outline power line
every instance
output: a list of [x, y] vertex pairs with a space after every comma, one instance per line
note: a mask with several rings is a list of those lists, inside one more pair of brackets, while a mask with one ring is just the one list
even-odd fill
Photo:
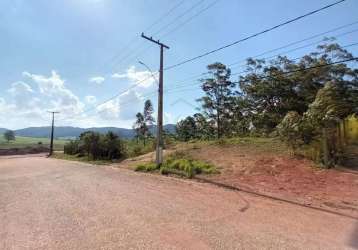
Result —
[[197, 2], [189, 8], [187, 9], [182, 13], [175, 18], [170, 22], [163, 26], [159, 29], [153, 33], [153, 35], [157, 35], [162, 31], [169, 27], [169, 26], [173, 24], [178, 20], [179, 20], [184, 16], [188, 14], [188, 13], [202, 4], [206, 0], [200, 0]]
[[[354, 46], [357, 46], [358, 44], [358, 42], [354, 43], [353, 43], [340, 47], [342, 48], [346, 48]], [[239, 74], [248, 72], [248, 70], [243, 70], [245, 71], [241, 71], [233, 74], [231, 76], [235, 75], [239, 75]], [[282, 53], [279, 54], [265, 58], [262, 59], [265, 59], [263, 60], [268, 59], [282, 55]], [[291, 61], [295, 61], [299, 59], [301, 59], [304, 57], [297, 57], [293, 59], [290, 59]], [[293, 51], [297, 49], [296, 47], [296, 49], [293, 49], [289, 51], [284, 52], [284, 53], [288, 53]], [[326, 53], [324, 52], [320, 52], [318, 53], [316, 54], [318, 55]], [[299, 50], [301, 47], [298, 48]]]
[[[65, 119], [70, 119], [75, 117], [78, 115], [90, 112], [91, 111], [95, 110], [99, 107], [110, 101], [115, 99], [121, 95], [134, 88], [138, 86], [143, 82], [151, 78], [149, 75], [148, 77], [141, 80], [135, 84], [124, 90], [111, 97], [96, 105], [78, 114], [76, 114]], [[175, 85], [170, 88], [171, 90], [180, 88], [193, 85], [192, 84], [192, 83], [188, 84], [179, 84]], [[187, 80], [195, 79], [195, 78], [206, 75], [208, 73], [202, 73], [197, 75], [190, 77], [185, 80], [181, 81], [182, 83], [186, 83]], [[358, 42], [354, 43], [342, 46], [342, 48], [346, 48], [358, 45]], [[248, 72], [247, 70], [246, 70], [235, 73], [234, 72], [231, 76], [237, 75]], [[297, 60], [302, 58], [303, 57], [299, 57], [295, 58], [290, 60]], [[275, 56], [281, 55], [281, 54], [290, 52], [291, 51], [287, 51], [276, 55]], [[157, 92], [155, 91], [151, 92], [147, 94], [153, 94]], [[165, 92], [169, 89], [167, 89], [163, 91]], [[155, 72], [156, 75], [159, 72]], [[62, 120], [66, 120], [64, 119], [60, 119], [60, 121]], [[324, 53], [323, 51], [322, 53], [318, 53], [320, 54]], [[262, 59], [266, 59], [268, 58], [264, 58]], [[267, 57], [269, 58], [273, 57], [271, 56], [272, 57]], [[292, 51], [296, 49], [291, 50]]]
[[[268, 50], [263, 52], [259, 54], [248, 58], [252, 58], [254, 59], [266, 54], [272, 53], [272, 52], [280, 50], [284, 48], [290, 47], [293, 45], [301, 43], [301, 42], [310, 40], [317, 37], [321, 35], [327, 34], [334, 31], [345, 28], [358, 23], [358, 21], [352, 23], [344, 25], [328, 31], [324, 32], [318, 34], [298, 41], [292, 42], [286, 45], [273, 49]], [[276, 57], [280, 55], [285, 54], [314, 45], [314, 44], [318, 44], [325, 41], [324, 40], [323, 38], [322, 40], [312, 43], [291, 49], [292, 50], [285, 51], [275, 55], [263, 58], [260, 58], [264, 60]], [[185, 83], [189, 80], [196, 79], [199, 77], [207, 75], [209, 73], [200, 73], [184, 79], [179, 82], [181, 82]], [[347, 32], [335, 35], [332, 36], [335, 38], [340, 37], [358, 31], [358, 29], [354, 29]], [[244, 62], [248, 59], [247, 58], [230, 64], [228, 64], [228, 67], [235, 65], [239, 62]], [[343, 46], [341, 47], [343, 48], [349, 47], [357, 45], [355, 43]], [[238, 66], [240, 67], [247, 66], [245, 65], [247, 64], [243, 65]], [[238, 73], [244, 73], [247, 71], [242, 71]], [[300, 58], [302, 57], [297, 58], [291, 60], [295, 60]], [[234, 75], [237, 74], [236, 72]]]
[[[261, 58], [259, 59], [265, 60], [273, 58], [299, 50], [315, 45], [319, 44], [323, 42], [327, 42], [323, 38], [322, 40], [304, 45], [288, 50], [274, 55], [267, 57]], [[334, 38], [340, 37], [345, 35], [354, 33], [358, 31], [358, 29], [357, 29], [347, 32], [334, 36]], [[341, 48], [350, 47], [357, 44], [355, 43], [343, 46]], [[241, 65], [239, 65], [232, 68], [246, 67], [245, 66], [247, 65], [245, 64]], [[257, 56], [255, 57], [249, 57], [253, 59], [258, 58]], [[295, 60], [300, 58], [302, 57], [300, 57], [291, 60]], [[321, 54], [325, 52], [320, 52], [317, 54]], [[228, 67], [229, 67], [234, 64], [229, 64]], [[244, 60], [241, 61], [244, 62], [248, 59]]]
[[[342, 2], [346, 0], [342, 0], [337, 2], [330, 5], [328, 5], [319, 9], [308, 13], [299, 17], [290, 20], [282, 24], [277, 25], [263, 32], [268, 32], [268, 31], [273, 29], [284, 25], [290, 23], [294, 21], [313, 14], [333, 6]], [[137, 86], [142, 82], [149, 79], [150, 77], [143, 79], [130, 87], [130, 88], [123, 91], [110, 98], [95, 106], [87, 110], [83, 111], [83, 113], [86, 113], [93, 110], [102, 105], [116, 98], [122, 94], [133, 88]], [[284, 47], [288, 47], [289, 45], [296, 44], [298, 43], [317, 36], [340, 29], [350, 26], [354, 24], [358, 23], [358, 21], [352, 23], [338, 27], [332, 30], [327, 31], [314, 36], [283, 46]], [[281, 47], [270, 51], [271, 52], [279, 49], [283, 47]], [[198, 75], [198, 76], [205, 75], [205, 74], [206, 73]], [[261, 54], [268, 53], [269, 52], [265, 52]], [[167, 71], [168, 68], [163, 69]], [[249, 38], [243, 38], [247, 40]], [[253, 36], [249, 36], [251, 37], [255, 36], [254, 34]]]
[[[317, 65], [310, 67], [302, 69], [300, 69], [279, 73], [275, 76], [283, 75], [287, 75], [287, 74], [299, 72], [306, 71], [313, 69], [325, 67], [337, 64], [354, 61], [358, 61], [358, 57], [354, 57], [356, 58], [347, 59], [330, 63]], [[163, 91], [166, 93], [175, 93], [184, 91], [185, 90], [179, 90], [173, 91], [173, 89], [167, 89]], [[132, 103], [133, 101], [134, 100], [129, 100], [129, 101], [121, 103], [118, 104], [121, 106]], [[259, 77], [259, 79], [271, 78], [275, 78], [271, 76], [261, 76], [263, 77]], [[149, 96], [155, 93], [149, 93], [143, 96], [144, 97]], [[193, 89], [186, 89], [185, 91], [188, 91]], [[238, 82], [232, 82], [234, 83], [238, 83], [241, 81], [236, 81]]]
[[[352, 26], [358, 23], [358, 21], [356, 21], [351, 23], [343, 25], [327, 31], [319, 33], [309, 37], [293, 42], [290, 43], [280, 47], [270, 50], [264, 52], [254, 56], [253, 58], [255, 58], [271, 53], [291, 46], [294, 45], [319, 37], [333, 32], [339, 30]], [[229, 67], [245, 61], [246, 59], [238, 61], [232, 63], [228, 65]], [[334, 37], [340, 36], [342, 35], [334, 35]]]
[[212, 54], [222, 50], [228, 48], [245, 41], [263, 34], [267, 33], [271, 31], [299, 20], [317, 13], [346, 1], [347, 0], [342, 0], [338, 1], [320, 8], [297, 17], [284, 22], [279, 24], [272, 27], [246, 37], [218, 48], [207, 52], [189, 59], [187, 59], [176, 64], [166, 67], [165, 70], [168, 70], [182, 65]]
[[214, 0], [214, 1], [209, 4], [209, 5], [202, 9], [198, 12], [196, 13], [192, 16], [187, 19], [183, 22], [178, 25], [173, 29], [166, 33], [161, 36], [164, 37], [165, 37], [170, 34], [177, 30], [197, 17], [218, 3], [221, 0]]
[[[212, 7], [221, 0], [216, 0], [212, 2], [209, 5], [204, 8], [200, 10], [192, 16], [191, 16], [183, 22], [176, 26], [171, 30], [165, 33], [162, 37], [165, 37], [171, 34], [200, 15]], [[128, 60], [128, 61], [133, 59], [146, 52], [153, 46], [150, 45], [144, 48], [143, 46], [138, 46], [133, 50], [129, 53], [127, 53], [126, 57], [115, 65], [116, 66]], [[152, 35], [156, 35], [167, 28], [171, 25], [175, 23], [176, 20], [178, 20], [184, 16], [192, 10], [201, 5], [201, 3], [205, 0], [201, 0], [192, 6], [186, 11], [173, 20], [172, 22], [164, 26], [159, 30]], [[131, 57], [132, 52], [137, 51], [135, 50], [139, 50], [139, 52], [138, 52]]]
[[[145, 29], [143, 30], [147, 32], [158, 24], [162, 21], [177, 9], [186, 1], [184, 0], [182, 0], [174, 6], [161, 16], [155, 21], [151, 24]], [[129, 40], [120, 51], [120, 52], [113, 56], [108, 60], [109, 62], [114, 61], [115, 61], [125, 52], [127, 48], [131, 46], [138, 38], [137, 36], [133, 36], [132, 39]], [[142, 40], [137, 40], [140, 41]], [[103, 66], [104, 68], [104, 65]]]
[[[171, 25], [177, 20], [184, 16], [190, 11], [194, 9], [198, 6], [203, 2], [206, 0], [199, 0], [198, 2], [193, 5], [188, 9], [178, 16], [173, 19], [170, 23], [163, 26], [159, 28], [160, 29], [152, 34], [155, 35], [156, 35]], [[128, 59], [130, 59], [131, 60], [139, 54], [138, 52], [134, 54], [135, 55], [131, 57], [132, 53], [137, 51], [143, 48], [144, 43], [139, 43], [138, 46], [127, 52], [123, 58], [112, 67], [115, 67], [124, 62]], [[144, 51], [146, 51], [152, 46], [149, 46], [145, 48]], [[163, 20], [165, 18], [163, 17], [159, 19]], [[147, 29], [148, 30], [143, 30], [146, 32], [150, 31]], [[172, 12], [171, 10], [170, 14]], [[159, 20], [158, 18], [157, 22]]]
[[[194, 84], [190, 83], [188, 84], [178, 84], [171, 87], [170, 90], [177, 89], [189, 86], [191, 86]], [[341, 47], [341, 48], [345, 48], [349, 47], [356, 46], [358, 45], [358, 42], [354, 43], [352, 43]], [[245, 71], [241, 71], [236, 73], [231, 74], [231, 76], [240, 75], [240, 74], [250, 72], [247, 70], [243, 70]], [[295, 60], [301, 59], [305, 56], [301, 57], [298, 57], [290, 60], [296, 61]], [[324, 52], [320, 53], [317, 54], [323, 54]], [[200, 83], [199, 81], [198, 84]], [[338, 61], [337, 63], [339, 63]]]
[[183, 0], [181, 1], [173, 7], [167, 12], [159, 18], [152, 24], [147, 28], [144, 30], [147, 32], [152, 28], [159, 23], [165, 18], [167, 17], [185, 2], [185, 0]]
[[128, 88], [124, 90], [119, 92], [115, 95], [109, 98], [94, 106], [79, 113], [72, 116], [61, 119], [62, 120], [69, 119], [73, 118], [78, 115], [90, 112], [91, 111], [95, 110], [99, 107], [117, 98], [121, 95], [138, 86], [143, 82], [151, 78], [153, 76], [148, 76], [150, 77], [144, 78], [136, 83], [132, 85]]
[[[284, 72], [280, 72], [275, 76], [280, 76], [289, 74], [299, 72], [305, 71], [313, 69], [325, 67], [337, 64], [339, 64], [352, 61], [358, 61], [358, 57], [354, 57], [354, 58], [347, 59], [334, 62], [330, 63], [322, 64], [313, 66], [306, 68], [289, 71]], [[258, 77], [258, 79], [272, 78], [276, 79], [272, 76], [260, 76], [262, 77]], [[249, 81], [247, 80], [240, 80], [242, 81], [232, 82], [233, 83], [239, 83], [243, 81]]]
[[[290, 50], [287, 50], [278, 54], [268, 57], [262, 58], [264, 59], [268, 59], [277, 56], [281, 54], [284, 54], [298, 50], [309, 47], [313, 45], [318, 44], [322, 42], [325, 42], [325, 38], [321, 39], [321, 40], [304, 45], [300, 46]], [[273, 49], [250, 58], [257, 58], [264, 55], [269, 54], [278, 50], [284, 49], [285, 48], [290, 47], [294, 44], [298, 44], [298, 42], [294, 42], [296, 43], [291, 43], [290, 46], [282, 46], [276, 49]], [[354, 29], [346, 32], [331, 36], [333, 37], [331, 38], [336, 38], [351, 34], [358, 31], [358, 29]], [[228, 67], [238, 64], [241, 62], [244, 62], [248, 59], [244, 59], [230, 64], [229, 63]], [[300, 40], [299, 44], [300, 43], [304, 41], [310, 40], [312, 39], [303, 39], [305, 40]], [[236, 67], [240, 67], [244, 65], [238, 65], [240, 66], [234, 66]]]
[[[331, 63], [321, 64], [305, 68], [289, 71], [277, 73], [276, 77], [280, 76], [281, 75], [285, 75], [293, 73], [301, 72], [306, 71], [313, 69], [325, 67], [333, 65], [338, 64], [355, 61], [358, 62], [358, 57], [354, 57], [354, 58], [347, 59], [334, 62]], [[174, 93], [181, 92], [184, 90], [174, 90], [178, 88], [169, 88], [164, 90], [164, 93]], [[121, 102], [117, 103], [122, 107], [125, 105], [133, 103], [133, 101], [137, 101], [137, 99], [133, 99], [125, 102]], [[150, 96], [155, 95], [156, 91], [155, 91], [144, 94], [142, 97], [146, 97]], [[261, 79], [270, 78], [275, 79], [274, 76], [261, 76], [257, 79]], [[240, 81], [236, 81], [231, 83], [241, 83], [239, 82], [244, 81], [246, 80], [242, 80]], [[96, 114], [104, 112], [106, 110], [101, 110], [103, 111], [97, 111], [97, 113]], [[188, 84], [185, 86], [191, 86], [194, 84], [190, 83], [192, 84]], [[186, 91], [190, 89], [185, 90]], [[357, 44], [358, 44], [358, 43], [354, 43]]]
[[[277, 76], [282, 75], [304, 71], [305, 71], [317, 68], [325, 67], [329, 66], [346, 62], [354, 61], [356, 62], [358, 61], [358, 57], [354, 58], [339, 61], [325, 64], [317, 65], [310, 67], [302, 69], [300, 69], [278, 73]], [[194, 85], [192, 83], [188, 84], [187, 84], [179, 86], [165, 90], [166, 93], [175, 93], [179, 92], [192, 90], [197, 88], [198, 87], [193, 88], [176, 90], [183, 87], [189, 87]], [[275, 79], [274, 77], [270, 76], [262, 76], [257, 79], [260, 79], [271, 78]], [[242, 81], [235, 81], [231, 83], [239, 83]], [[243, 72], [238, 72], [241, 73], [245, 73]], [[200, 82], [196, 83], [199, 84], [200, 84]], [[358, 45], [358, 43], [355, 44]]]

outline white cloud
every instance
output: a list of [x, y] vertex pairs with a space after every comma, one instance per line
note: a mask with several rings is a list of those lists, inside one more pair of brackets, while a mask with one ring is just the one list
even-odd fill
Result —
[[50, 77], [46, 77], [42, 75], [31, 74], [31, 73], [25, 71], [22, 75], [31, 79], [36, 83], [38, 84], [39, 89], [41, 93], [50, 95], [51, 94], [58, 91], [59, 90], [64, 89], [64, 82], [60, 77], [55, 71], [52, 71]]
[[88, 104], [93, 104], [97, 102], [97, 98], [94, 96], [86, 96], [85, 99]]
[[115, 120], [119, 118], [120, 107], [117, 99], [110, 101], [98, 107], [97, 110], [98, 115], [101, 119], [108, 120]]
[[119, 120], [117, 119], [126, 120], [130, 120], [134, 119], [136, 113], [142, 109], [143, 103], [143, 99], [139, 93], [133, 90], [129, 90], [116, 98], [98, 107], [97, 110], [99, 117], [106, 120]]
[[105, 80], [105, 78], [101, 76], [94, 76], [96, 77], [91, 77], [89, 80], [89, 82], [98, 84], [102, 84]]
[[6, 102], [4, 98], [0, 98], [0, 114], [12, 114], [11, 116], [5, 115], [0, 115], [0, 127], [16, 128], [20, 128], [30, 126], [35, 126], [39, 125], [40, 119], [43, 123], [44, 116], [44, 112], [36, 106], [39, 100], [35, 97], [26, 97], [21, 94], [12, 99], [12, 103]]
[[129, 90], [118, 97], [119, 101], [120, 111], [120, 118], [124, 120], [129, 120], [134, 118], [137, 112], [141, 111], [143, 108], [144, 100], [140, 94], [136, 91], [132, 90]]
[[115, 73], [110, 76], [113, 78], [115, 78], [119, 79], [123, 78], [127, 78], [127, 74], [123, 74]]
[[[21, 128], [31, 126], [41, 126], [48, 125], [49, 119], [49, 114], [45, 111], [50, 110], [57, 110], [61, 112], [61, 115], [70, 116], [81, 114], [85, 106], [75, 94], [69, 89], [66, 86], [65, 80], [62, 79], [61, 76], [54, 71], [48, 76], [26, 72], [21, 73], [27, 80], [12, 83], [7, 91], [9, 94], [6, 96], [0, 96], [0, 127]], [[75, 122], [71, 121], [70, 125], [75, 125]], [[82, 118], [86, 116], [80, 115], [78, 116]], [[93, 102], [93, 97], [89, 99]], [[11, 116], [7, 115], [2, 114], [11, 114]]]
[[[5, 114], [9, 112], [14, 108], [14, 105], [11, 105], [6, 102], [4, 98], [0, 98], [0, 112], [1, 114]], [[5, 116], [1, 115], [0, 118], [5, 119]]]
[[176, 123], [176, 117], [174, 117], [174, 115], [170, 113], [166, 112], [165, 111], [163, 116], [164, 122], [164, 124], [172, 123]]
[[18, 81], [20, 82], [15, 82], [11, 84], [11, 88], [8, 89], [8, 91], [11, 95], [13, 103], [13, 105], [15, 105], [17, 112], [22, 111], [32, 110], [37, 107], [40, 103], [40, 100], [34, 96], [34, 91], [29, 84], [25, 83], [26, 82]]
[[28, 72], [23, 72], [23, 75], [29, 78], [35, 82], [38, 86], [40, 93], [50, 98], [52, 106], [48, 107], [48, 108], [57, 110], [66, 114], [71, 115], [79, 113], [84, 109], [84, 105], [74, 93], [65, 86], [65, 82], [57, 72], [52, 71], [50, 76], [48, 77], [41, 75], [32, 74]]
[[[22, 73], [24, 80], [12, 83], [5, 92], [7, 95], [0, 95], [0, 127], [17, 128], [22, 128], [32, 126], [45, 126], [49, 125], [51, 120], [47, 110], [57, 110], [61, 112], [56, 121], [56, 126], [78, 126], [82, 127], [103, 126], [131, 127], [135, 119], [135, 114], [143, 110], [144, 99], [141, 92], [149, 89], [145, 88], [132, 89], [127, 91], [111, 101], [98, 107], [90, 112], [83, 113], [85, 106], [92, 107], [98, 102], [96, 96], [92, 95], [83, 96], [83, 101], [68, 88], [69, 84], [65, 81], [61, 75], [54, 71], [43, 75], [25, 71]], [[132, 85], [135, 79], [142, 79], [143, 74], [136, 72], [134, 68], [127, 71], [125, 78], [133, 79]], [[152, 77], [150, 84], [154, 82]], [[11, 116], [4, 114], [12, 114]]]
[[121, 79], [127, 79], [131, 81], [133, 85], [134, 84], [138, 84], [138, 86], [145, 88], [151, 87], [156, 81], [153, 77], [150, 71], [137, 71], [135, 67], [136, 66], [130, 66], [126, 72], [127, 73], [119, 74], [121, 73], [116, 73], [112, 74], [112, 78]]
[[24, 82], [20, 81], [13, 83], [12, 84], [10, 89], [8, 89], [8, 92], [14, 95], [25, 92], [32, 93], [33, 91], [33, 90], [30, 85]]

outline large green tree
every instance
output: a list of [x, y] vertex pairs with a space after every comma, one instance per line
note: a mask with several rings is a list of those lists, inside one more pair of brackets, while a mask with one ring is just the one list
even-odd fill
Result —
[[192, 139], [196, 138], [197, 127], [196, 126], [194, 118], [191, 116], [189, 116], [184, 119], [179, 121], [176, 126], [176, 132], [178, 139], [184, 141], [188, 141]]
[[229, 122], [228, 118], [231, 113], [231, 105], [234, 92], [235, 83], [231, 82], [230, 78], [231, 70], [221, 63], [217, 63], [211, 64], [207, 66], [208, 72], [209, 77], [201, 80], [202, 84], [201, 87], [205, 94], [206, 95], [198, 100], [201, 104], [201, 107], [204, 114], [209, 120], [214, 121], [216, 128], [216, 135], [218, 139], [224, 135]]
[[135, 136], [137, 139], [138, 140], [142, 139], [145, 146], [146, 142], [146, 136], [148, 133], [148, 127], [145, 121], [144, 115], [142, 113], [138, 112], [136, 115], [136, 120], [133, 126], [133, 128], [135, 132]]
[[315, 100], [318, 90], [324, 87], [327, 82], [332, 81], [342, 84], [351, 89], [351, 98], [356, 100], [357, 88], [357, 70], [349, 67], [345, 63], [338, 64], [334, 64], [322, 67], [321, 66], [333, 63], [339, 60], [352, 59], [354, 56], [337, 44], [325, 44], [318, 46], [317, 51], [309, 54], [297, 60], [291, 60], [286, 57], [280, 56], [272, 60], [268, 61], [256, 59], [248, 59], [247, 64], [247, 74], [239, 78], [241, 92], [250, 106], [250, 114], [253, 126], [260, 131], [271, 132], [282, 120], [288, 111], [294, 111], [301, 115], [306, 112], [310, 104]]
[[5, 140], [9, 143], [11, 141], [15, 140], [15, 132], [11, 130], [7, 130], [3, 135]]
[[143, 116], [144, 118], [144, 122], [146, 125], [148, 129], [148, 130], [144, 131], [147, 133], [143, 136], [147, 137], [151, 136], [149, 127], [152, 127], [155, 122], [155, 120], [153, 116], [154, 109], [151, 101], [149, 99], [145, 101], [144, 106]]
[[339, 150], [338, 146], [340, 138], [337, 138], [337, 132], [341, 132], [338, 127], [341, 122], [350, 115], [354, 113], [357, 107], [355, 102], [352, 99], [352, 90], [348, 85], [343, 82], [330, 81], [321, 89], [319, 90], [313, 103], [309, 107], [308, 111], [304, 114], [304, 118], [311, 124], [314, 129], [314, 134], [322, 141], [323, 163], [327, 166], [331, 166], [335, 164], [338, 158]]

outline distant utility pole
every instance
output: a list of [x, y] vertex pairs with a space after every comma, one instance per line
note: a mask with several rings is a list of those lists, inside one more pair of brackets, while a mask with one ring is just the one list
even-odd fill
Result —
[[52, 113], [52, 123], [51, 134], [50, 149], [49, 155], [50, 157], [53, 153], [53, 145], [54, 129], [54, 122], [55, 114], [60, 113], [56, 111], [48, 111], [48, 113]]
[[163, 56], [164, 48], [169, 49], [169, 47], [162, 43], [158, 40], [157, 41], [150, 37], [145, 36], [142, 32], [141, 37], [160, 46], [160, 63], [159, 78], [158, 99], [158, 115], [157, 122], [158, 120], [157, 129], [157, 135], [156, 156], [156, 164], [158, 165], [162, 164], [163, 158], [163, 140], [162, 136], [163, 130]]

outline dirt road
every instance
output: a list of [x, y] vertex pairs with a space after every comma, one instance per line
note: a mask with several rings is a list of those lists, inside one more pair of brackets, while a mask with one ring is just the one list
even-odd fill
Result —
[[227, 190], [206, 184], [159, 176], [136, 173], [129, 170], [101, 167], [34, 156], [24, 157], [0, 158], [0, 249], [225, 249], [358, 249], [358, 220], [246, 194]]

